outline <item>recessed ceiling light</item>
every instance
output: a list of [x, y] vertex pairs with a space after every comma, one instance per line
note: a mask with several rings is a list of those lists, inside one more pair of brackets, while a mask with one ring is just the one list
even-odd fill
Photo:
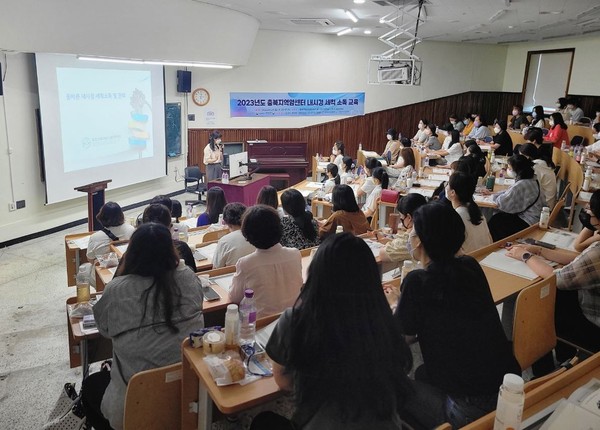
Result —
[[461, 21], [454, 19], [452, 20], [448, 20], [448, 23], [458, 23]]
[[354, 3], [357, 4], [361, 4], [365, 3], [365, 0], [354, 0]]
[[513, 29], [516, 27], [512, 25], [509, 25], [508, 27], [509, 29]]
[[354, 22], [358, 22], [358, 19], [353, 12], [349, 10], [345, 10], [346, 15]]
[[540, 11], [540, 15], [558, 15], [562, 14], [562, 11]]
[[370, 30], [364, 30], [364, 34], [369, 35], [373, 32]]
[[352, 31], [352, 28], [347, 28], [343, 30], [342, 30], [337, 33], [337, 36], [341, 36], [349, 33]]
[[523, 23], [527, 24], [534, 23], [536, 22], [533, 20], [525, 20], [527, 21], [523, 21]]

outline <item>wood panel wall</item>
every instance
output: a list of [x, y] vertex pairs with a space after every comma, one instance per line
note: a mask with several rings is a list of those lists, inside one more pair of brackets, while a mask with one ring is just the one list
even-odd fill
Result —
[[[259, 139], [270, 141], [307, 141], [309, 154], [321, 153], [329, 155], [333, 144], [336, 140], [342, 140], [345, 144], [347, 154], [354, 157], [361, 142], [364, 149], [382, 151], [386, 143], [386, 133], [389, 128], [395, 128], [404, 136], [411, 137], [415, 134], [419, 120], [425, 118], [441, 126], [448, 121], [448, 116], [453, 113], [461, 117], [466, 113], [475, 112], [485, 115], [490, 123], [496, 118], [506, 118], [511, 111], [514, 104], [521, 102], [522, 97], [521, 93], [488, 92], [468, 92], [390, 109], [301, 128], [261, 128], [227, 129], [221, 130], [225, 142], [245, 141]], [[188, 129], [189, 150], [188, 155], [188, 165], [199, 165], [205, 171], [202, 161], [204, 148], [208, 142], [208, 137], [212, 129]]]

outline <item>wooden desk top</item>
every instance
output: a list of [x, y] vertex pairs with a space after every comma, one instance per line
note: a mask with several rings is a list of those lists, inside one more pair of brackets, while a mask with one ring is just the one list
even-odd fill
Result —
[[251, 173], [251, 180], [245, 180], [243, 176], [237, 177], [233, 179], [230, 179], [228, 184], [223, 184], [221, 179], [216, 179], [209, 181], [209, 184], [212, 184], [220, 186], [224, 185], [229, 186], [244, 187], [248, 185], [262, 180], [269, 176], [268, 174], [256, 173]]

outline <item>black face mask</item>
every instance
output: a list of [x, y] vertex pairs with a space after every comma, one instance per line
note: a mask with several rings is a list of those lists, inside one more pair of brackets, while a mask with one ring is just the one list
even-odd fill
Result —
[[593, 231], [597, 231], [595, 226], [591, 224], [591, 215], [589, 215], [586, 211], [582, 210], [579, 215], [579, 219], [583, 227]]

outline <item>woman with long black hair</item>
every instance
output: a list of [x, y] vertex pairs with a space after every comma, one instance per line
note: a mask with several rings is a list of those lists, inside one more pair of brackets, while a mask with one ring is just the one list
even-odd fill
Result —
[[300, 192], [295, 189], [290, 189], [283, 192], [281, 196], [281, 200], [283, 209], [289, 216], [282, 218], [282, 224], [283, 232], [281, 240], [281, 244], [285, 247], [303, 249], [319, 245], [318, 226], [316, 220], [314, 220], [312, 214], [306, 210], [306, 201]]
[[221, 178], [223, 155], [223, 149], [221, 142], [222, 134], [216, 130], [209, 135], [209, 143], [204, 147], [203, 161], [206, 167], [206, 177], [207, 181]]

